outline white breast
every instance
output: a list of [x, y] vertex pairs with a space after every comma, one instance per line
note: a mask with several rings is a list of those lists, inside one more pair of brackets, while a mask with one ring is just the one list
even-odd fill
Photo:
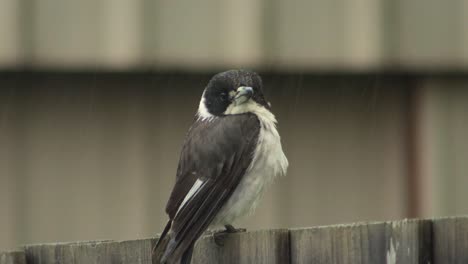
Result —
[[288, 165], [288, 161], [282, 150], [280, 137], [276, 128], [276, 120], [274, 115], [269, 111], [263, 107], [259, 106], [255, 102], [255, 105], [251, 104], [246, 104], [249, 111], [256, 114], [260, 121], [261, 126], [258, 139], [257, 146], [255, 150], [252, 162], [238, 186], [227, 202], [220, 211], [210, 226], [215, 227], [221, 225], [231, 224], [237, 219], [254, 211], [265, 189], [276, 177], [285, 175]]

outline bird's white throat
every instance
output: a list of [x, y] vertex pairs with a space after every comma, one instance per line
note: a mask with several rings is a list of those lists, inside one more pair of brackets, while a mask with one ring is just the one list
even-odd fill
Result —
[[[271, 129], [274, 129], [277, 135], [276, 126], [277, 121], [275, 117], [270, 111], [253, 100], [249, 98], [249, 100], [239, 105], [234, 104], [236, 103], [231, 103], [225, 111], [224, 114], [227, 115], [231, 115], [247, 113], [251, 113], [256, 114], [260, 121], [262, 126], [267, 126]], [[197, 113], [198, 118], [203, 121], [209, 121], [216, 117], [209, 112], [206, 106], [205, 101], [204, 94], [203, 94], [200, 101], [199, 106]]]
[[269, 126], [269, 128], [274, 129], [277, 135], [276, 126], [277, 122], [275, 116], [267, 109], [256, 102], [252, 99], [249, 100], [242, 104], [238, 105], [234, 104], [235, 103], [230, 104], [224, 113], [227, 115], [230, 115], [246, 113], [252, 113], [256, 115], [259, 119], [262, 126]]

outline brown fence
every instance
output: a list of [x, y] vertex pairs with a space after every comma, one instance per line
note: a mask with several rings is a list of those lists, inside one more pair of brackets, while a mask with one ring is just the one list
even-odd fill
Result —
[[[468, 263], [468, 216], [447, 218], [422, 220], [406, 220], [390, 222], [361, 223], [308, 228], [253, 231], [228, 235], [223, 246], [218, 246], [209, 234], [197, 243], [192, 263], [361, 263], [365, 264], [370, 263], [424, 263], [437, 264]], [[20, 251], [0, 253], [0, 264], [87, 263], [91, 264], [104, 263], [151, 263], [151, 249], [157, 239], [144, 239], [129, 241], [101, 241], [26, 245]]]

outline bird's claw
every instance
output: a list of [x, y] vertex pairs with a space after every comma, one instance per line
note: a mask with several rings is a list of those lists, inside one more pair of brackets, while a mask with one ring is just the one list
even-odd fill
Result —
[[246, 232], [246, 229], [244, 228], [239, 228], [237, 229], [231, 225], [225, 225], [225, 230], [219, 231], [213, 233], [213, 239], [216, 245], [220, 246], [220, 247], [224, 246], [224, 240], [225, 240], [227, 235], [229, 234], [242, 232]]
[[237, 228], [237, 230], [234, 226], [230, 225], [225, 225], [226, 230], [224, 231], [227, 233], [233, 233], [246, 232], [246, 229], [244, 228]]

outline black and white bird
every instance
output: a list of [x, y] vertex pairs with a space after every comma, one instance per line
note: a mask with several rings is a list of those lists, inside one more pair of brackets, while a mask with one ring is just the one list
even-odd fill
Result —
[[195, 242], [205, 230], [225, 225], [227, 231], [235, 231], [232, 225], [235, 220], [253, 211], [257, 205], [263, 191], [275, 178], [286, 174], [288, 161], [282, 149], [280, 137], [276, 127], [277, 122], [269, 104], [264, 97], [261, 77], [254, 72], [243, 70], [231, 70], [217, 74], [210, 80], [203, 93], [195, 119], [187, 134], [180, 156], [175, 184], [166, 207], [169, 220], [153, 252], [153, 263], [190, 263]]

